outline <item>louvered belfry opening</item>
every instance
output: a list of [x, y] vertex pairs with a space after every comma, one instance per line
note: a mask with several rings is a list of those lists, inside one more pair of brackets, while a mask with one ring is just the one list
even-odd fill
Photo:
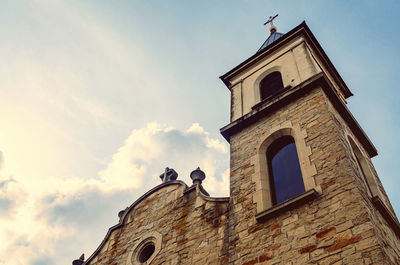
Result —
[[283, 83], [281, 75], [281, 73], [277, 71], [275, 71], [267, 76], [262, 80], [260, 84], [260, 88], [261, 100], [264, 100], [273, 96], [283, 89]]

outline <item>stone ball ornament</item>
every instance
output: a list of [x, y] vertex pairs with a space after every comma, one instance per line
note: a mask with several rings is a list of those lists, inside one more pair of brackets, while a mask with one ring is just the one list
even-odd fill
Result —
[[199, 183], [197, 184], [201, 184], [203, 180], [204, 180], [206, 176], [204, 172], [199, 168], [201, 167], [198, 167], [198, 168], [191, 172], [190, 175], [191, 180], [192, 178], [193, 184]]

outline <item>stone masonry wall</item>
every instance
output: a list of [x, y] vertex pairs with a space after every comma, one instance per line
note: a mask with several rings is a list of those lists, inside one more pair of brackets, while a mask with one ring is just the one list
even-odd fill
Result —
[[[400, 239], [394, 232], [374, 206], [371, 201], [371, 200], [367, 195], [367, 188], [362, 180], [361, 172], [358, 169], [356, 162], [353, 158], [351, 161], [351, 165], [356, 173], [356, 181], [361, 192], [364, 204], [367, 209], [376, 234], [380, 244], [393, 263], [394, 262], [400, 263]], [[362, 152], [375, 179], [375, 183], [370, 183], [370, 185], [376, 183], [382, 200], [395, 217], [395, 213], [388, 197], [373, 165], [371, 159], [366, 151], [362, 146], [346, 124], [331, 104], [328, 104], [328, 108], [335, 122], [336, 130], [344, 146], [346, 146], [346, 155], [351, 157], [351, 146], [346, 138], [346, 134], [350, 135], [356, 141]]]
[[[231, 198], [232, 204], [229, 216], [229, 264], [242, 264], [246, 265], [259, 264], [336, 264], [394, 264], [394, 260], [384, 251], [370, 209], [366, 203], [365, 196], [347, 148], [329, 109], [329, 101], [320, 87], [307, 94], [270, 115], [265, 117], [231, 137]], [[256, 149], [260, 139], [269, 134], [270, 129], [290, 120], [292, 124], [299, 124], [301, 130], [306, 130], [305, 144], [311, 148], [310, 161], [316, 166], [317, 172], [315, 176], [316, 185], [321, 187], [322, 194], [313, 201], [260, 223], [255, 220], [256, 208], [252, 195], [255, 190], [255, 184], [252, 180], [255, 172], [253, 163]]]
[[156, 231], [162, 235], [161, 250], [150, 264], [156, 265], [193, 264], [216, 264], [223, 263], [227, 260], [228, 238], [226, 233], [227, 221], [228, 201], [217, 202], [200, 195], [198, 190], [194, 189], [184, 192], [185, 186], [176, 184], [161, 188], [142, 201], [129, 213], [123, 226], [119, 229], [114, 231], [98, 255], [88, 265], [120, 265], [131, 264], [128, 260], [129, 253], [140, 237], [148, 233]]

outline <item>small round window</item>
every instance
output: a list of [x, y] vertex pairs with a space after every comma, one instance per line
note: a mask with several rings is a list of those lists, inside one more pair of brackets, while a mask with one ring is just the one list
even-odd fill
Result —
[[153, 242], [150, 242], [146, 244], [139, 250], [138, 255], [138, 260], [140, 263], [144, 263], [148, 261], [155, 251], [155, 246]]
[[159, 253], [161, 249], [162, 235], [156, 231], [152, 231], [132, 240], [136, 243], [132, 247], [128, 255], [127, 260], [125, 265], [150, 265]]

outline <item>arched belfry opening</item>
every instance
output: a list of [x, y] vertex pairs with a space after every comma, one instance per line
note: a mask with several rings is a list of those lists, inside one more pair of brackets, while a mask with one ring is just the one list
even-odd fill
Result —
[[270, 98], [275, 95], [281, 90], [284, 88], [281, 74], [279, 71], [275, 71], [265, 77], [260, 83], [260, 89], [261, 101]]
[[366, 189], [369, 196], [372, 197], [377, 194], [375, 185], [373, 185], [375, 182], [370, 170], [369, 169], [366, 160], [363, 155], [362, 153], [354, 141], [351, 137], [348, 137], [349, 142], [351, 147], [354, 154], [354, 157], [361, 174], [362, 179], [365, 184], [367, 189]]
[[270, 185], [271, 185], [271, 197], [273, 205], [281, 203], [297, 196], [305, 192], [305, 188], [302, 175], [295, 142], [292, 136], [287, 135], [279, 138], [272, 143], [268, 148], [266, 152]]

